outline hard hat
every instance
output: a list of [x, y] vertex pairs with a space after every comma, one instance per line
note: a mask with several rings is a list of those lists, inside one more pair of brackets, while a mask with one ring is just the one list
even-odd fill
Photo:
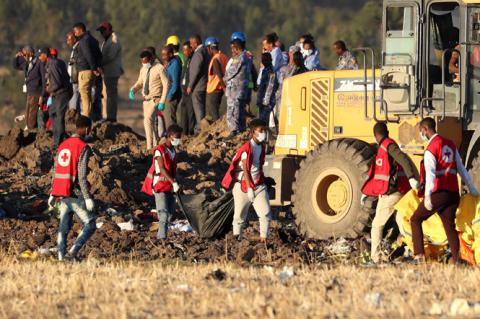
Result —
[[219, 40], [215, 37], [212, 36], [208, 37], [205, 41], [204, 45], [207, 46], [213, 45], [217, 45], [219, 44]]
[[166, 45], [178, 45], [180, 44], [180, 40], [178, 36], [176, 35], [172, 35], [167, 38]]
[[231, 41], [238, 39], [239, 40], [243, 42], [246, 42], [246, 36], [244, 32], [233, 32], [231, 36]]

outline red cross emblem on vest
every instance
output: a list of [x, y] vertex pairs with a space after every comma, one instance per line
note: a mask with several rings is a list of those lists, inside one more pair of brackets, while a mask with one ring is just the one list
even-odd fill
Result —
[[453, 161], [453, 155], [454, 155], [453, 151], [449, 146], [445, 145], [442, 148], [442, 160], [447, 163], [452, 163]]
[[70, 150], [66, 149], [64, 149], [59, 153], [58, 158], [58, 164], [63, 167], [67, 167], [69, 165], [71, 158], [71, 154]]

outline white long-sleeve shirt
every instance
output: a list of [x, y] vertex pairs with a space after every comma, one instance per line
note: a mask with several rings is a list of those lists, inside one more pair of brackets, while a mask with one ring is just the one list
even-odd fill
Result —
[[[424, 155], [425, 177], [425, 197], [430, 197], [433, 192], [434, 187], [436, 179], [436, 173], [437, 161], [434, 155], [429, 151], [425, 151]], [[464, 166], [458, 150], [456, 150], [455, 159], [456, 166], [457, 172], [460, 176], [465, 184], [469, 187], [474, 184], [471, 177]], [[427, 147], [432, 141], [438, 134], [434, 134], [428, 141]]]

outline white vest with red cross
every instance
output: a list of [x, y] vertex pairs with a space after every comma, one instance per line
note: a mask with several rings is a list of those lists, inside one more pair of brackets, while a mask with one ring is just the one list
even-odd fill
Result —
[[363, 187], [362, 188], [362, 193], [371, 196], [377, 196], [386, 194], [389, 190], [391, 178], [396, 174], [398, 191], [403, 194], [407, 192], [411, 189], [408, 179], [402, 167], [398, 163], [393, 171], [391, 168], [390, 160], [388, 152], [388, 147], [396, 142], [389, 138], [385, 138], [381, 143], [373, 162], [368, 173], [368, 178]]
[[[457, 149], [453, 141], [447, 139], [437, 135], [432, 140], [427, 147], [427, 151], [432, 153], [437, 161], [435, 172], [436, 177], [432, 192], [440, 190], [455, 192], [459, 192], [458, 180], [457, 176], [456, 155]], [[422, 184], [425, 184], [425, 168], [422, 161], [421, 170], [421, 174]]]
[[58, 150], [56, 161], [56, 168], [53, 182], [51, 195], [59, 197], [71, 197], [73, 186], [77, 177], [78, 162], [83, 149], [88, 145], [79, 137], [70, 137], [60, 144]]

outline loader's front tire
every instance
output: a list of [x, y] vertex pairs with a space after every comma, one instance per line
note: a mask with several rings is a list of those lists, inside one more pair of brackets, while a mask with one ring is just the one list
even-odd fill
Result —
[[296, 180], [293, 186], [293, 212], [300, 231], [307, 237], [311, 238], [326, 239], [332, 237], [340, 237], [355, 238], [364, 233], [370, 218], [374, 211], [370, 208], [366, 208], [361, 205], [361, 188], [365, 180], [373, 154], [371, 146], [362, 141], [354, 139], [340, 139], [329, 141], [316, 147], [301, 164], [296, 174]]

